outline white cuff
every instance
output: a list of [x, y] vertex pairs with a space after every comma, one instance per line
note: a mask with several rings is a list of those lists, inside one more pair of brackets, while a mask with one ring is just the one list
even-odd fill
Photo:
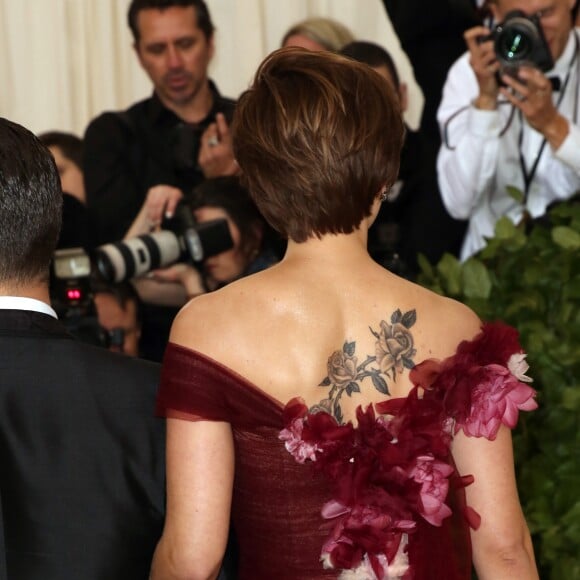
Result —
[[469, 107], [468, 118], [468, 124], [469, 132], [476, 137], [487, 138], [492, 138], [499, 137], [501, 130], [501, 117], [497, 109], [495, 110], [484, 110], [476, 108], [473, 104]]

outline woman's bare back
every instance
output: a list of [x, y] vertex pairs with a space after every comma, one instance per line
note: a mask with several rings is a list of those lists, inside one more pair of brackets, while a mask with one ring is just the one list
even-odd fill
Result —
[[452, 355], [460, 340], [472, 338], [478, 331], [480, 324], [476, 316], [464, 306], [394, 276], [369, 259], [342, 270], [331, 264], [280, 264], [262, 273], [230, 285], [219, 292], [196, 300], [181, 313], [177, 329], [185, 329], [178, 341], [215, 359], [238, 373], [283, 404], [296, 395], [302, 397], [309, 407], [326, 410], [340, 422], [354, 418], [356, 407], [389, 398], [406, 396], [412, 386], [409, 380], [409, 368], [428, 358], [440, 359]]

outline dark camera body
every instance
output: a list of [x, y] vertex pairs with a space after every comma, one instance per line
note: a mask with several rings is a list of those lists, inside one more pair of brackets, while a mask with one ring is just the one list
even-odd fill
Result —
[[143, 235], [130, 239], [100, 246], [95, 252], [95, 258], [98, 270], [102, 277], [109, 282], [119, 282], [141, 276], [156, 268], [162, 268], [179, 261], [198, 264], [209, 257], [223, 252], [233, 247], [233, 242], [226, 219], [218, 219], [198, 224], [188, 203], [180, 202], [177, 207], [173, 218], [164, 220], [161, 231]]
[[92, 266], [90, 258], [82, 247], [57, 249], [53, 257], [50, 288], [51, 304], [61, 321], [69, 332], [82, 341], [91, 344], [104, 347], [109, 347], [108, 335], [100, 326], [94, 301], [92, 286]]
[[550, 70], [555, 65], [548, 45], [545, 39], [538, 17], [526, 15], [523, 11], [515, 10], [508, 13], [503, 22], [496, 25], [488, 36], [483, 36], [478, 39], [479, 44], [490, 40], [494, 41], [494, 49], [501, 68], [500, 74], [510, 74], [515, 77], [520, 66], [534, 67], [544, 72]]

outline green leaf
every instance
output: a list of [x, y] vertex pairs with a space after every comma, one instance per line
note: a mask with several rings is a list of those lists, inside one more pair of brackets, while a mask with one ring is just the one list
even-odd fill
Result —
[[508, 185], [506, 188], [506, 193], [512, 198], [519, 203], [522, 204], [524, 203], [524, 194], [522, 190], [513, 186]]
[[450, 254], [445, 254], [437, 265], [437, 269], [444, 281], [447, 293], [452, 296], [458, 296], [461, 292], [461, 266], [459, 260]]
[[507, 240], [514, 237], [517, 233], [517, 229], [515, 225], [512, 220], [505, 216], [502, 216], [497, 222], [495, 226], [495, 238], [499, 240]]
[[417, 261], [420, 269], [423, 274], [424, 275], [432, 279], [435, 275], [435, 271], [430, 263], [423, 253], [419, 253], [417, 256]]
[[463, 287], [465, 296], [469, 298], [481, 298], [486, 299], [490, 297], [492, 285], [490, 277], [487, 269], [483, 263], [477, 258], [470, 258], [463, 266]]
[[566, 226], [555, 226], [552, 231], [552, 238], [555, 243], [562, 248], [571, 250], [580, 249], [580, 233]]

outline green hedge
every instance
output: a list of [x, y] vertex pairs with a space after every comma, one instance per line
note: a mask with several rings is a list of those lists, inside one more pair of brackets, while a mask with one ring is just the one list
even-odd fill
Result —
[[531, 413], [522, 413], [514, 437], [518, 483], [521, 501], [533, 537], [541, 578], [547, 580], [580, 580], [580, 204], [569, 202], [552, 209], [543, 223], [515, 226], [507, 217], [499, 220], [494, 237], [481, 253], [462, 264], [448, 254], [434, 267], [422, 258], [419, 282], [441, 294], [456, 298], [472, 308], [486, 321], [502, 319], [519, 330], [538, 396], [539, 409]]

